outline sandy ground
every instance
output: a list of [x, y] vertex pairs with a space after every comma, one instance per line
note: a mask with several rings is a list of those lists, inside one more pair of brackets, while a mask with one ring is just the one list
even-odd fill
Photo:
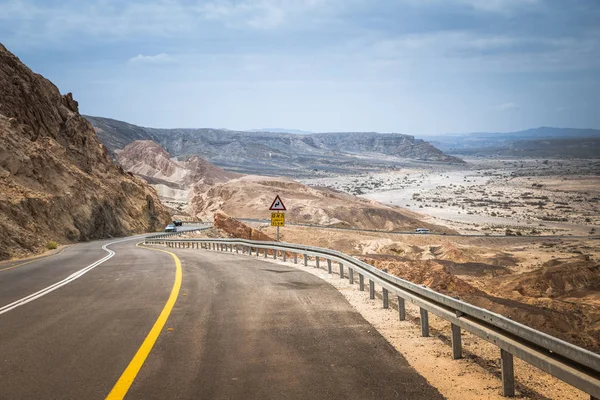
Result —
[[462, 233], [505, 234], [508, 228], [515, 234], [532, 235], [543, 234], [580, 235], [597, 234], [600, 229], [600, 163], [596, 160], [521, 160], [468, 159], [468, 164], [461, 166], [427, 166], [406, 168], [395, 171], [347, 176], [335, 176], [302, 180], [304, 184], [329, 187], [383, 203], [404, 207], [423, 214], [428, 222], [447, 226]]
[[[397, 303], [391, 302], [391, 309], [383, 309], [381, 299], [369, 300], [367, 292], [359, 292], [357, 284], [352, 285], [345, 279], [339, 279], [338, 275], [330, 275], [324, 270], [315, 268], [315, 263], [311, 260], [307, 268], [299, 264], [295, 266], [299, 269], [319, 277], [337, 288], [357, 311], [370, 323], [408, 360], [410, 364], [449, 400], [505, 399], [501, 395], [499, 356], [499, 349], [491, 344], [463, 331], [463, 345], [464, 357], [460, 360], [452, 360], [449, 342], [450, 329], [448, 323], [430, 314], [431, 336], [426, 338], [420, 336], [419, 313], [418, 308], [407, 303], [407, 321], [399, 321], [397, 311]], [[517, 398], [526, 399], [589, 399], [588, 395], [515, 358], [515, 375], [517, 383]], [[281, 263], [281, 261], [268, 259], [270, 262]], [[380, 292], [381, 287], [375, 289]]]

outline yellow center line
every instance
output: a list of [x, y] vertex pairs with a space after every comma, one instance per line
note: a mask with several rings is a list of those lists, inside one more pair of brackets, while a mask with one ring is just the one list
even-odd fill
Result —
[[182, 270], [181, 263], [177, 256], [173, 253], [168, 251], [140, 246], [140, 242], [135, 246], [147, 249], [166, 253], [171, 255], [175, 261], [176, 269], [175, 280], [169, 297], [163, 309], [155, 323], [131, 361], [114, 386], [106, 398], [106, 400], [110, 400], [123, 399], [137, 376], [160, 334], [177, 300], [180, 291], [182, 279]]
[[66, 248], [62, 248], [59, 252], [52, 254], [35, 258], [35, 259], [19, 264], [10, 266], [6, 268], [0, 269], [0, 272], [9, 270], [23, 266], [34, 262], [54, 256], [61, 254]]

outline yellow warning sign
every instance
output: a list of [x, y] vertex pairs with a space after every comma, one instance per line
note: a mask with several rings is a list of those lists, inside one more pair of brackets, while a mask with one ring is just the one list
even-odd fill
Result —
[[285, 224], [285, 214], [283, 213], [274, 212], [272, 213], [271, 214], [271, 226], [284, 226]]

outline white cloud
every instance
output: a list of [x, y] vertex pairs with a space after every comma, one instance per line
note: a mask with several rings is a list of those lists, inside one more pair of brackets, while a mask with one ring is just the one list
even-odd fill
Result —
[[519, 105], [512, 102], [507, 102], [494, 107], [497, 109], [503, 111], [513, 111], [518, 110], [520, 109]]
[[317, 10], [333, 3], [337, 3], [337, 0], [246, 0], [240, 1], [224, 0], [213, 0], [199, 5], [195, 8], [203, 18], [214, 20], [218, 20], [230, 27], [248, 27], [256, 29], [272, 29], [280, 27], [291, 22], [296, 17], [305, 13]]
[[174, 58], [169, 55], [165, 53], [161, 53], [156, 55], [147, 55], [139, 54], [136, 56], [129, 59], [127, 63], [134, 64], [169, 64], [177, 62]]
[[[392, 65], [393, 61], [412, 62], [425, 59], [444, 62], [444, 67], [449, 69], [453, 67], [493, 71], [549, 71], [586, 69], [600, 66], [600, 36], [592, 34], [578, 38], [553, 38], [504, 34], [485, 34], [467, 31], [439, 31], [425, 33], [404, 35], [376, 41], [372, 43], [369, 52], [374, 60], [386, 60]], [[366, 46], [363, 42], [357, 46]]]
[[460, 0], [460, 2], [465, 3], [469, 5], [475, 9], [483, 11], [492, 12], [508, 13], [526, 7], [539, 5], [540, 0]]

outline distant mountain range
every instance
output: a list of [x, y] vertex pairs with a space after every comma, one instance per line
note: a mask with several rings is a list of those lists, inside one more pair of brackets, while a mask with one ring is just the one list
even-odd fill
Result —
[[218, 129], [165, 129], [145, 128], [112, 119], [88, 116], [87, 118], [93, 125], [99, 138], [114, 156], [116, 151], [137, 140], [151, 140], [161, 145], [172, 155], [179, 158], [185, 158], [190, 155], [198, 155], [219, 166], [231, 171], [267, 175], [305, 176], [315, 170], [322, 170], [341, 173], [375, 170], [401, 164], [407, 160], [417, 160], [421, 162], [464, 163], [461, 159], [447, 155], [427, 142], [405, 134], [383, 134], [371, 132], [323, 133], [313, 134], [297, 134], [270, 132], [249, 132]]
[[441, 150], [449, 154], [465, 156], [534, 157], [594, 158], [600, 158], [600, 130], [590, 129], [541, 127], [522, 131], [503, 133], [487, 133], [483, 132], [473, 133], [435, 135], [426, 137], [430, 142]]
[[299, 134], [311, 134], [315, 132], [291, 129], [277, 128], [262, 128], [260, 129], [251, 129], [247, 131], [250, 132], [271, 132], [280, 133]]

